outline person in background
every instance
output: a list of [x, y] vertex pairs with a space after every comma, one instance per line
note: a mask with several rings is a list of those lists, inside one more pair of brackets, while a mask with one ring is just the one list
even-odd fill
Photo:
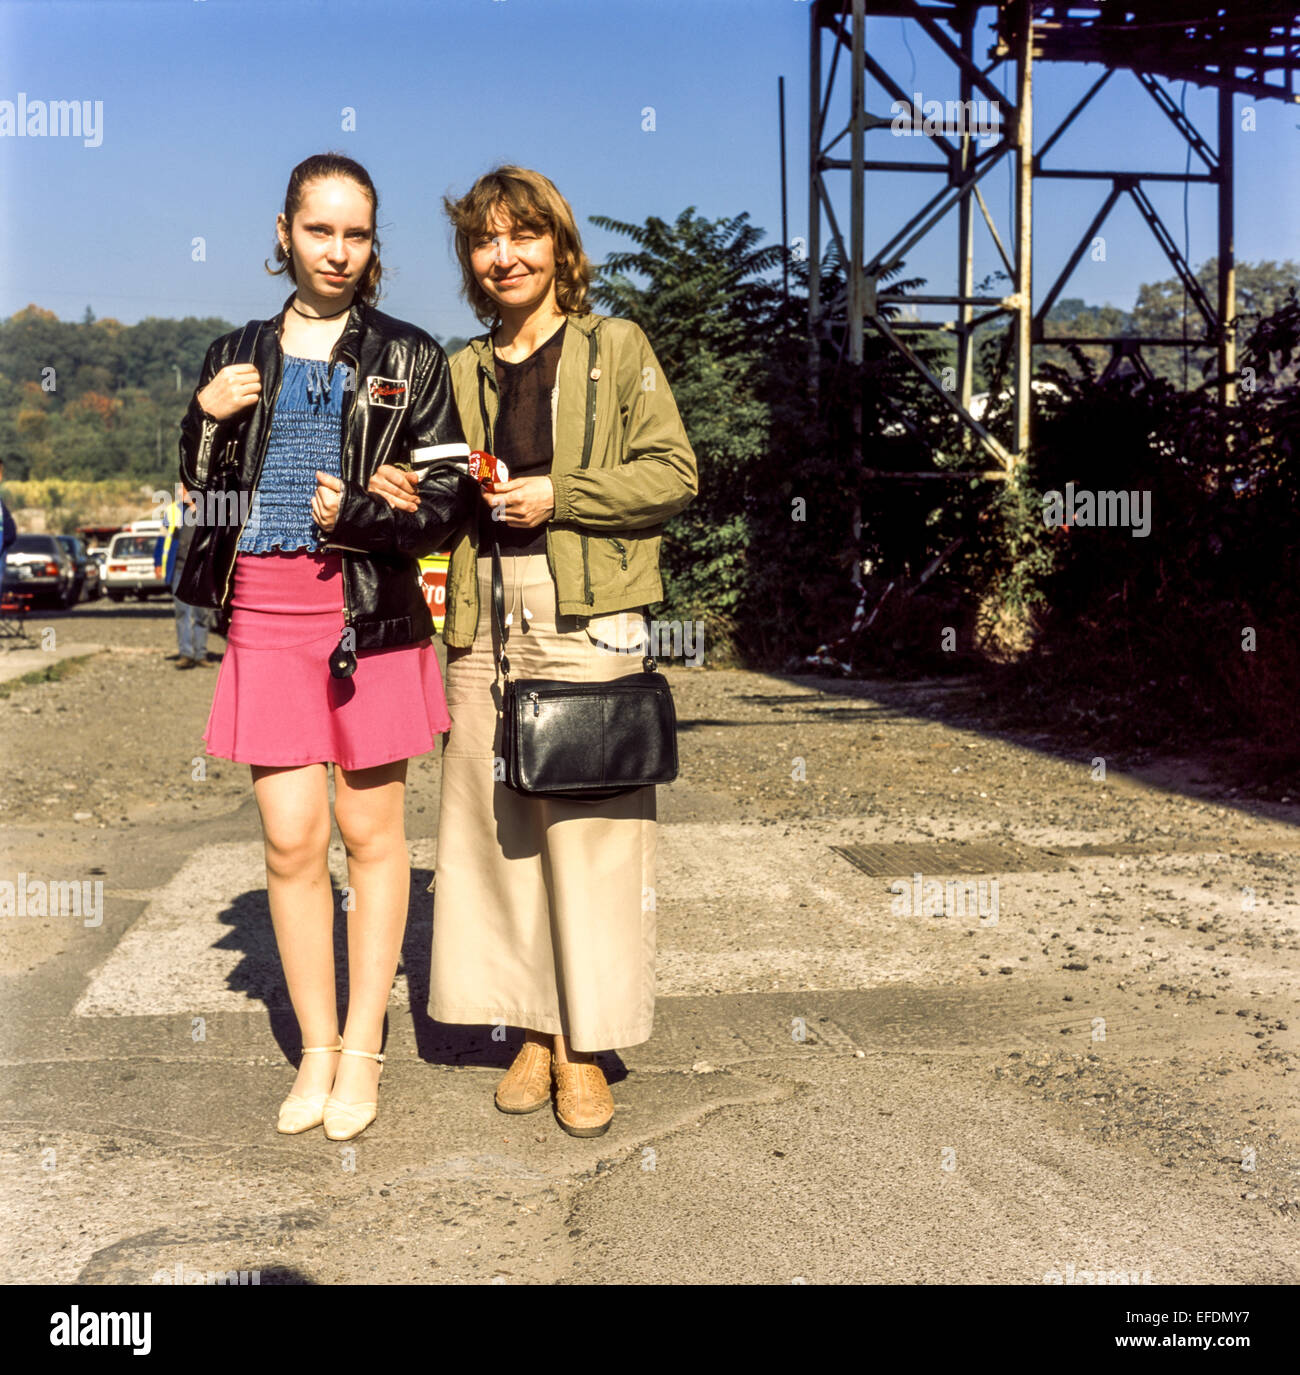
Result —
[[[2, 595], [7, 553], [8, 548], [14, 543], [17, 537], [16, 525], [8, 508], [0, 496], [0, 595]], [[4, 480], [4, 462], [0, 457], [0, 481]]]
[[[186, 669], [207, 665], [206, 646], [208, 627], [207, 612], [202, 608], [191, 606], [173, 594], [173, 607], [176, 629], [178, 650], [177, 669]], [[165, 518], [166, 534], [159, 539], [155, 552], [156, 576], [173, 586], [175, 582], [175, 564], [180, 541], [179, 535], [183, 525], [180, 502], [173, 501], [168, 508]], [[193, 498], [190, 493], [182, 487], [182, 501], [192, 505]]]

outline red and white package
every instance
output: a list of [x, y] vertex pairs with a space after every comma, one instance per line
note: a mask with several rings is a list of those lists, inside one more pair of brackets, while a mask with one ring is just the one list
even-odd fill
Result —
[[472, 450], [469, 455], [468, 466], [469, 475], [479, 482], [482, 487], [489, 492], [494, 491], [497, 483], [503, 483], [509, 480], [508, 468], [505, 462], [484, 451]]

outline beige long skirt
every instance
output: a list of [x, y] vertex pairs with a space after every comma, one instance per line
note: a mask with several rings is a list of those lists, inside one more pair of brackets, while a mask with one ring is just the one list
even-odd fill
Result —
[[[656, 790], [652, 785], [595, 804], [518, 795], [501, 781], [501, 680], [492, 648], [491, 556], [478, 559], [480, 617], [472, 649], [449, 649], [446, 690], [452, 725], [443, 756], [435, 883], [429, 1013], [437, 1021], [464, 1024], [498, 1023], [566, 1036], [575, 1050], [592, 1051], [634, 1045], [650, 1038], [653, 1018], [656, 921], [654, 898]], [[595, 618], [557, 617], [555, 589], [544, 554], [513, 556], [503, 553], [507, 611], [512, 613], [507, 647], [511, 676], [599, 682], [639, 670], [641, 654], [607, 650], [642, 644], [648, 631], [643, 610]]]

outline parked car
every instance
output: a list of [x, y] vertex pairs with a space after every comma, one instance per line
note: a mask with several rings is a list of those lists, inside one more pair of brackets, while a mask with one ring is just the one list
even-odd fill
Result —
[[75, 562], [56, 535], [27, 533], [20, 535], [7, 550], [4, 583], [5, 590], [33, 595], [33, 603], [66, 608], [73, 604], [79, 592]]
[[105, 591], [111, 601], [120, 602], [129, 594], [142, 601], [154, 593], [164, 593], [169, 591], [167, 583], [157, 576], [155, 559], [160, 543], [159, 534], [149, 533], [124, 532], [114, 536], [110, 543], [105, 565]]
[[101, 595], [102, 590], [100, 565], [88, 552], [82, 540], [76, 536], [64, 534], [56, 537], [73, 558], [76, 571], [76, 594], [74, 602], [82, 598], [93, 601]]

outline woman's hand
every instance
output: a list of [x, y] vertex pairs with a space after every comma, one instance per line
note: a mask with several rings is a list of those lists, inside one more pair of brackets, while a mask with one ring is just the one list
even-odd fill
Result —
[[341, 498], [342, 484], [341, 479], [317, 469], [316, 475], [317, 487], [312, 499], [310, 508], [312, 516], [319, 528], [326, 533], [332, 533], [336, 522]]
[[490, 509], [499, 512], [492, 517], [512, 526], [527, 528], [535, 527], [548, 521], [554, 510], [554, 487], [549, 476], [516, 478], [496, 485], [493, 492], [483, 491], [482, 496]]
[[260, 374], [253, 364], [232, 364], [220, 369], [211, 380], [197, 395], [198, 402], [204, 412], [221, 422], [255, 405], [261, 392]]
[[419, 499], [415, 492], [420, 478], [415, 472], [399, 469], [388, 463], [379, 467], [372, 476], [367, 487], [368, 493], [382, 497], [394, 509], [413, 511], [418, 509]]

